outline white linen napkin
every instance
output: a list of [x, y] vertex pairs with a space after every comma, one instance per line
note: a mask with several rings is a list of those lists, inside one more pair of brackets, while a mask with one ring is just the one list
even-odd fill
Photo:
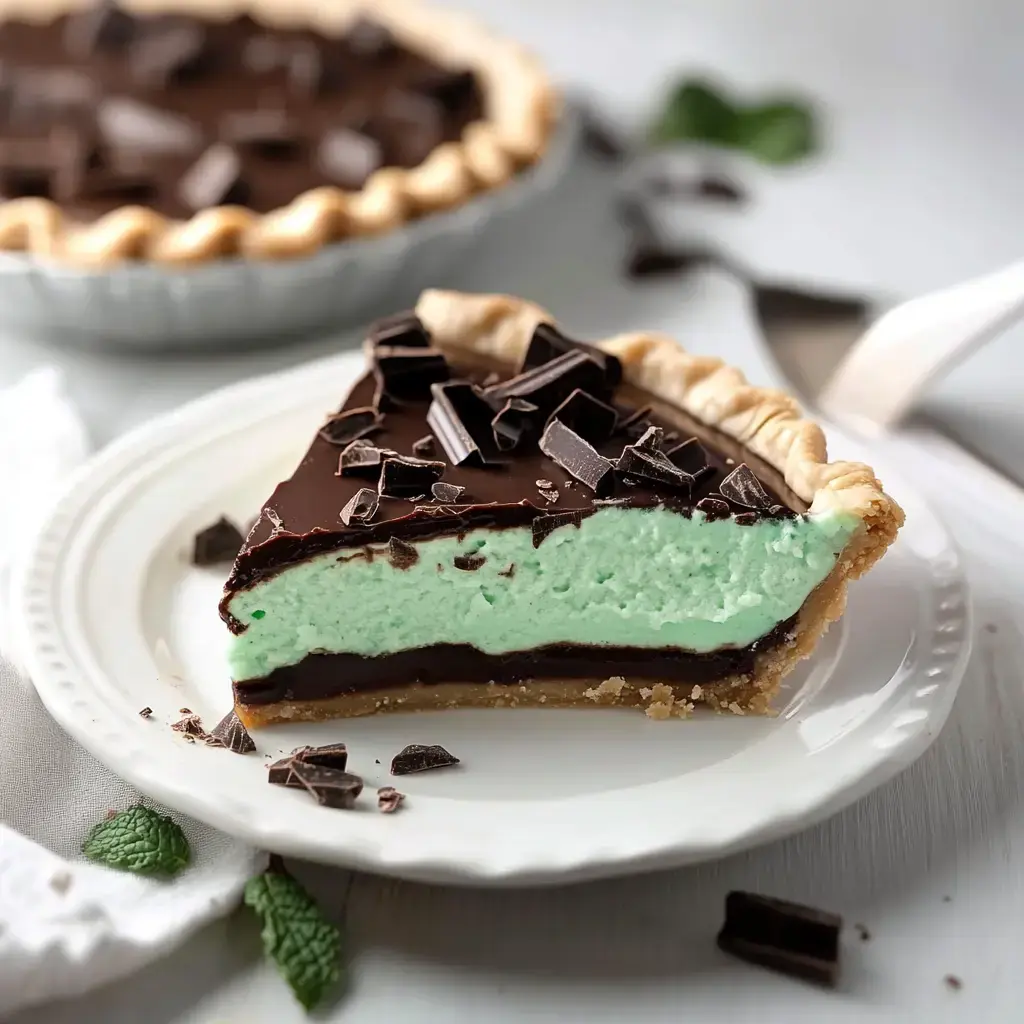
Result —
[[44, 367], [0, 394], [0, 469], [6, 522], [20, 527], [0, 532], [0, 1019], [30, 1003], [78, 994], [130, 973], [171, 950], [201, 926], [237, 905], [246, 879], [264, 867], [265, 855], [202, 824], [172, 814], [184, 830], [193, 851], [192, 864], [173, 881], [155, 881], [101, 867], [80, 858], [80, 844], [90, 828], [111, 810], [121, 810], [140, 800], [139, 794], [100, 765], [51, 720], [30, 683], [18, 669], [9, 624], [12, 560], [26, 545], [21, 524], [38, 524], [68, 475], [87, 457], [88, 443], [82, 423], [63, 391], [60, 372]]

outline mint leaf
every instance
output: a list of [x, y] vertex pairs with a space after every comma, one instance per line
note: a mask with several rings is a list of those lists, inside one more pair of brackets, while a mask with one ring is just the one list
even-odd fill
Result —
[[190, 847], [181, 829], [173, 820], [139, 803], [93, 826], [83, 844], [82, 852], [89, 859], [116, 869], [144, 875], [170, 877], [176, 875], [190, 862]]
[[736, 144], [764, 162], [779, 165], [792, 163], [804, 158], [814, 151], [817, 140], [813, 114], [807, 106], [791, 101], [775, 101], [746, 109], [740, 114], [737, 124]]
[[738, 113], [731, 103], [704, 81], [688, 81], [678, 86], [670, 97], [663, 113], [653, 129], [654, 142], [705, 141], [728, 145], [734, 145]]
[[244, 893], [244, 902], [254, 910], [264, 924], [261, 932], [265, 953], [271, 958], [299, 1001], [307, 1011], [314, 1008], [340, 976], [341, 935], [338, 929], [324, 918], [308, 893], [295, 879], [281, 870], [272, 867], [265, 872], [248, 880]]

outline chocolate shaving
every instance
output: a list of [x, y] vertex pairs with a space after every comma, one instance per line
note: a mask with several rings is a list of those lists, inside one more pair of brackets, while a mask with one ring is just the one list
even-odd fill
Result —
[[431, 484], [431, 492], [434, 499], [441, 502], [448, 503], [456, 503], [465, 492], [465, 487], [441, 481]]
[[210, 736], [233, 753], [244, 754], [257, 750], [255, 743], [237, 716], [236, 712], [232, 709], [211, 731]]
[[383, 497], [417, 499], [425, 495], [440, 478], [446, 467], [444, 462], [415, 459], [411, 457], [396, 456], [384, 460], [378, 485], [378, 493]]
[[625, 447], [616, 464], [616, 469], [627, 480], [665, 485], [676, 490], [690, 492], [692, 484], [692, 478], [670, 462], [666, 456], [658, 450], [648, 447], [641, 447], [639, 442], [635, 445]]
[[719, 484], [719, 491], [723, 497], [732, 503], [748, 509], [768, 511], [773, 503], [761, 483], [746, 464], [740, 464]]
[[319, 436], [330, 444], [342, 446], [346, 446], [355, 440], [360, 439], [379, 431], [382, 427], [382, 416], [374, 409], [367, 406], [338, 413], [332, 416], [319, 430]]
[[363, 525], [370, 521], [377, 511], [379, 500], [378, 494], [370, 488], [364, 487], [358, 490], [346, 504], [339, 514], [339, 518], [346, 527], [353, 525]]
[[419, 561], [419, 554], [414, 546], [396, 537], [391, 537], [388, 546], [388, 558], [392, 567], [399, 570], [407, 570]]
[[407, 348], [378, 345], [373, 352], [373, 371], [381, 391], [390, 398], [400, 401], [419, 400], [429, 398], [431, 385], [447, 381], [451, 375], [444, 354], [436, 349], [419, 347]]
[[545, 539], [554, 531], [565, 526], [573, 526], [579, 530], [582, 520], [582, 512], [578, 510], [552, 513], [535, 517], [532, 523], [532, 543], [534, 548], [538, 548]]
[[101, 135], [107, 144], [139, 154], [157, 155], [170, 154], [185, 154], [202, 145], [202, 135], [197, 125], [188, 119], [126, 96], [111, 96], [100, 101], [96, 110], [96, 122]]
[[242, 163], [236, 151], [226, 144], [218, 143], [206, 150], [181, 178], [178, 190], [182, 202], [194, 211], [221, 205], [244, 205], [249, 201], [250, 188], [242, 176]]
[[152, 708], [146, 706], [138, 712], [139, 716], [143, 718], [148, 718], [152, 716], [153, 712]]
[[720, 949], [746, 961], [788, 975], [832, 987], [837, 983], [839, 967], [839, 938], [842, 922], [839, 916], [795, 903], [734, 890], [728, 894], [726, 901], [726, 919], [716, 941]]
[[495, 466], [503, 464], [490, 424], [495, 412], [468, 381], [431, 385], [433, 399], [427, 414], [427, 423], [453, 465]]
[[460, 763], [460, 759], [454, 756], [441, 745], [430, 745], [410, 744], [393, 757], [390, 770], [392, 775], [401, 775], [454, 765]]
[[223, 515], [218, 521], [196, 534], [194, 539], [192, 562], [199, 567], [205, 567], [229, 563], [234, 560], [244, 543], [245, 539], [238, 527]]
[[430, 344], [430, 337], [424, 325], [414, 311], [409, 310], [373, 321], [369, 327], [368, 340], [371, 345], [404, 348], [428, 348]]
[[696, 509], [704, 513], [708, 520], [712, 521], [729, 518], [731, 514], [731, 509], [728, 502], [714, 497], [705, 497], [696, 503]]
[[359, 776], [332, 768], [319, 766], [296, 758], [291, 761], [289, 786], [294, 789], [291, 779], [316, 798], [319, 805], [335, 809], [352, 809], [363, 788], [363, 781]]
[[550, 362], [559, 356], [574, 351], [583, 351], [603, 368], [606, 386], [611, 389], [621, 382], [622, 374], [621, 363], [618, 358], [582, 342], [567, 338], [551, 324], [541, 323], [535, 329], [523, 359], [520, 369], [522, 373]]
[[475, 571], [481, 568], [486, 562], [486, 557], [473, 554], [468, 555], [458, 555], [453, 558], [453, 563], [456, 568], [463, 571]]
[[598, 496], [606, 496], [614, 487], [615, 473], [613, 463], [603, 456], [591, 445], [559, 420], [550, 421], [540, 441], [540, 450], [571, 476], [587, 486]]
[[558, 420], [575, 433], [592, 445], [601, 444], [611, 437], [617, 422], [617, 414], [615, 409], [584, 391], [576, 389], [552, 413], [550, 419]]
[[492, 420], [491, 424], [497, 446], [502, 452], [519, 448], [526, 440], [534, 440], [539, 432], [538, 407], [531, 402], [517, 398], [509, 398]]
[[413, 443], [412, 450], [415, 455], [422, 457], [429, 457], [436, 454], [436, 444], [433, 436], [428, 434]]
[[317, 165], [329, 179], [343, 189], [354, 191], [361, 189], [370, 175], [384, 164], [384, 155], [379, 143], [369, 136], [350, 128], [343, 127], [330, 130], [322, 137], [317, 153]]
[[379, 476], [382, 464], [385, 458], [397, 454], [388, 449], [380, 449], [371, 441], [362, 438], [354, 440], [340, 453], [338, 467], [335, 476], [357, 476], [375, 478]]
[[576, 388], [595, 395], [605, 394], [609, 390], [605, 368], [591, 354], [591, 350], [574, 349], [552, 360], [484, 390], [482, 397], [495, 408], [499, 408], [510, 398], [524, 399], [538, 407], [539, 415], [547, 418]]
[[378, 805], [379, 810], [383, 813], [394, 813], [399, 807], [405, 799], [405, 795], [393, 787], [388, 786], [377, 789]]

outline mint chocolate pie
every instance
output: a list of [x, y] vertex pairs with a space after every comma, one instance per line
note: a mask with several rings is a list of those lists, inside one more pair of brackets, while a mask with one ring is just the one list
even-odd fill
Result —
[[292, 477], [276, 487], [237, 558], [220, 609], [231, 636], [230, 657], [237, 713], [246, 725], [402, 710], [491, 705], [640, 705], [654, 718], [688, 714], [697, 702], [739, 712], [765, 712], [781, 681], [844, 609], [847, 583], [869, 569], [893, 540], [904, 516], [866, 465], [827, 461], [823, 432], [779, 391], [755, 388], [718, 359], [691, 356], [666, 336], [624, 334], [592, 346], [565, 336], [542, 309], [515, 297], [424, 292], [415, 310], [374, 324], [366, 344], [369, 368], [338, 411], [327, 418]]

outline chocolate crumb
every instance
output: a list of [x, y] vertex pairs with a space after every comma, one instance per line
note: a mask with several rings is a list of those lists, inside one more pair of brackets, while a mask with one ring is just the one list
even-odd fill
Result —
[[551, 480], [543, 479], [538, 479], [534, 482], [538, 488], [544, 490], [548, 490], [553, 489], [554, 485]]
[[390, 770], [392, 775], [403, 775], [457, 764], [461, 761], [440, 745], [430, 745], [410, 744], [393, 757]]
[[539, 489], [539, 492], [542, 498], [550, 504], [554, 504], [558, 502], [560, 496], [558, 491], [553, 489], [551, 490]]
[[433, 436], [428, 434], [413, 443], [412, 447], [413, 453], [419, 456], [432, 456], [436, 454], [436, 444]]
[[238, 718], [236, 712], [232, 709], [214, 728], [210, 734], [211, 739], [236, 754], [246, 754], [256, 750], [256, 746], [245, 727]]
[[179, 713], [185, 715], [189, 715], [193, 714], [190, 708], [186, 707], [179, 708]]
[[497, 575], [510, 579], [511, 579], [515, 576], [516, 568], [516, 564], [513, 562], [508, 565], [505, 569], [498, 572]]
[[379, 759], [375, 759], [375, 764], [379, 764], [378, 765], [381, 763]]
[[963, 987], [963, 982], [958, 976], [951, 974], [947, 974], [944, 978], [944, 982], [948, 988], [955, 991], [960, 991]]
[[172, 730], [182, 733], [185, 738], [193, 741], [198, 738], [205, 740], [208, 734], [202, 725], [200, 717], [186, 709], [182, 709], [183, 717], [178, 721], [171, 725]]
[[860, 923], [855, 923], [854, 928], [861, 942], [865, 942], [871, 940], [871, 934], [867, 927]]
[[241, 532], [233, 522], [222, 516], [218, 521], [195, 535], [193, 547], [193, 564], [202, 567], [231, 563], [237, 555], [245, 540]]
[[396, 537], [392, 537], [389, 541], [388, 552], [389, 561], [393, 568], [406, 571], [419, 561], [419, 554], [414, 546]]
[[151, 717], [153, 713], [152, 708], [146, 706], [138, 712], [139, 716], [143, 718], [147, 718]]
[[389, 786], [378, 788], [377, 794], [378, 798], [378, 807], [382, 813], [394, 813], [404, 801], [405, 795], [393, 787]]
[[484, 556], [469, 554], [471, 555], [459, 555], [454, 557], [453, 562], [455, 568], [465, 571], [475, 571], [481, 568], [485, 564], [486, 560]]

